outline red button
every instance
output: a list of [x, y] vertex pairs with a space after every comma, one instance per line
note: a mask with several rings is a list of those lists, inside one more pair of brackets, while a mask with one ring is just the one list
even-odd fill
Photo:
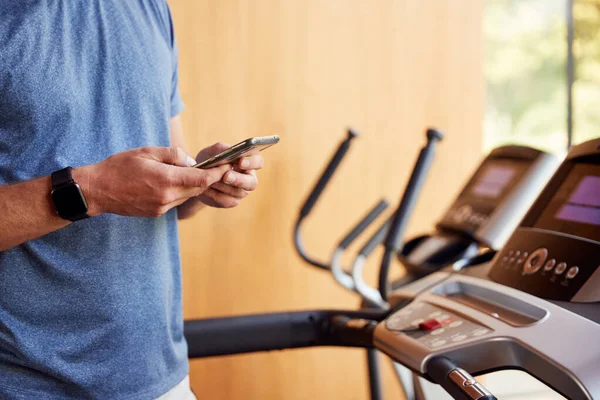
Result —
[[430, 331], [438, 329], [442, 327], [442, 325], [435, 319], [429, 319], [419, 324], [419, 329], [423, 330], [424, 331]]

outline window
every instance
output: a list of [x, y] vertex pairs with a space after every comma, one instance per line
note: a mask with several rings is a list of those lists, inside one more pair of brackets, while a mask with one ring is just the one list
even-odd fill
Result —
[[593, 138], [600, 137], [600, 0], [573, 0], [573, 7], [574, 35], [573, 41], [574, 71], [573, 98], [573, 143], [577, 144]]
[[527, 145], [552, 152], [564, 151], [567, 146], [567, 130], [566, 33], [566, 0], [486, 0], [484, 19], [484, 33], [485, 47], [484, 74], [486, 82], [486, 107], [484, 123], [484, 145], [486, 151], [507, 143]]
[[484, 33], [485, 49], [484, 72], [486, 83], [486, 109], [484, 123], [484, 145], [486, 152], [497, 146], [510, 143], [527, 145], [555, 153], [566, 151], [570, 142], [576, 144], [600, 136], [600, 28], [600, 0], [485, 0]]

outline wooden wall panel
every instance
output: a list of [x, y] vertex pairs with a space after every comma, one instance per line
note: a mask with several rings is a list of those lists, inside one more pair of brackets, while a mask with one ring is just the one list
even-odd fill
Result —
[[[192, 220], [181, 223], [185, 316], [191, 318], [319, 307], [356, 308], [358, 300], [335, 285], [332, 278], [303, 264], [293, 251], [291, 235], [298, 208], [329, 155], [350, 125], [363, 134], [354, 144], [342, 168], [306, 226], [306, 245], [322, 258], [327, 258], [333, 244], [360, 214], [383, 196], [396, 203], [424, 139], [424, 129], [430, 125], [442, 128], [448, 135], [441, 146], [409, 230], [412, 234], [430, 229], [481, 157], [483, 94], [481, 33], [482, 2], [439, 0], [170, 0], [180, 49], [181, 86], [186, 108], [183, 114], [187, 140], [194, 150], [221, 140], [233, 143], [250, 136], [280, 134], [282, 143], [264, 153], [267, 168], [260, 172], [260, 189], [234, 210], [206, 210]], [[367, 398], [365, 356], [361, 350], [315, 349], [191, 361], [192, 386], [201, 398], [256, 399]], [[386, 364], [386, 394], [398, 399], [398, 389]]]

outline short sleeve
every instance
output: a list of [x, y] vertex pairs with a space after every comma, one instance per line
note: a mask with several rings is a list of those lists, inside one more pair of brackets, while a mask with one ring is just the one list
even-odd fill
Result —
[[178, 49], [176, 41], [174, 41], [172, 51], [172, 71], [171, 94], [171, 108], [170, 112], [172, 118], [180, 114], [184, 108], [184, 104], [181, 95], [179, 87], [179, 76], [178, 53]]
[[178, 60], [179, 54], [177, 42], [175, 38], [175, 35], [172, 17], [169, 7], [167, 6], [168, 18], [171, 43], [171, 72], [172, 70], [171, 87], [170, 112], [171, 118], [180, 114], [184, 108], [184, 104], [182, 99], [179, 87], [179, 65]]

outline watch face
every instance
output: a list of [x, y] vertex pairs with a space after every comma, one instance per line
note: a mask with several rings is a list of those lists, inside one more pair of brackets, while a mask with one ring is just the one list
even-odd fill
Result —
[[88, 207], [80, 187], [77, 183], [71, 185], [65, 186], [54, 189], [51, 194], [57, 213], [61, 218], [68, 219], [80, 216], [87, 213]]

